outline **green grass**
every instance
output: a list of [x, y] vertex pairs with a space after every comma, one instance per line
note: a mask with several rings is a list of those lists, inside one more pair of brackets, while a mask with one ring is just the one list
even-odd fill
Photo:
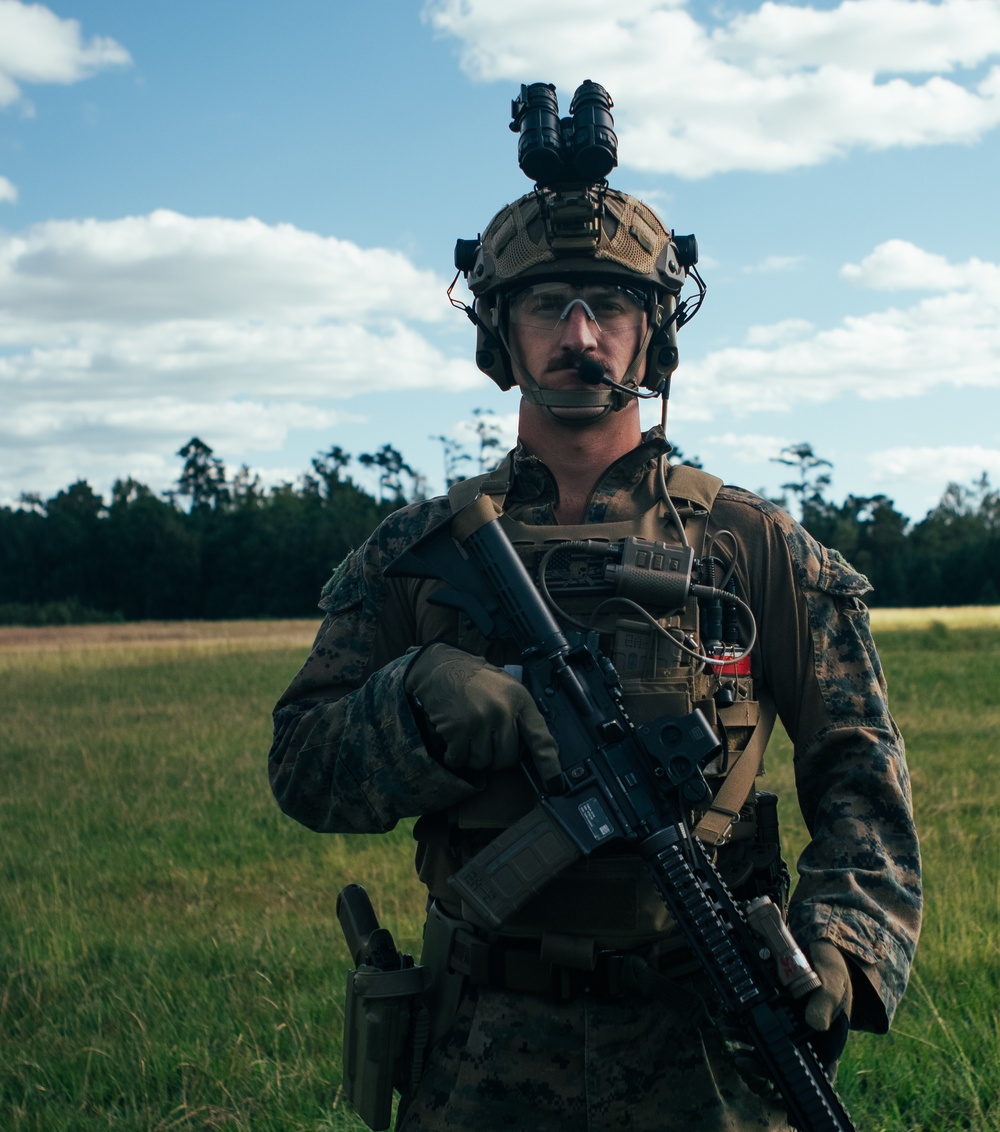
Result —
[[[417, 949], [423, 902], [413, 871], [408, 827], [383, 838], [316, 836], [280, 815], [269, 794], [265, 770], [270, 706], [304, 657], [308, 631], [294, 639], [258, 625], [246, 633], [116, 641], [113, 630], [37, 630], [45, 636], [0, 637], [0, 1054], [0, 1130], [327, 1130], [363, 1128], [340, 1097], [340, 1053], [346, 950], [334, 911], [335, 895], [348, 880], [363, 880], [402, 946]], [[849, 1108], [863, 1130], [1000, 1129], [999, 805], [995, 736], [1000, 732], [1000, 627], [948, 628], [936, 615], [924, 628], [886, 628], [878, 633], [893, 706], [907, 739], [927, 875], [928, 912], [913, 982], [889, 1037], [853, 1037], [838, 1082]], [[790, 788], [790, 750], [782, 736], [769, 753], [769, 787]], [[803, 836], [792, 800], [782, 808], [790, 857]]]
[[0, 1129], [361, 1128], [334, 1100], [338, 1092], [345, 950], [334, 912], [335, 894], [347, 880], [366, 877], [386, 899], [383, 913], [392, 921], [409, 920], [413, 939], [420, 902], [416, 886], [402, 883], [412, 869], [407, 831], [386, 839], [319, 838], [281, 816], [269, 794], [265, 771], [270, 705], [299, 664], [304, 651], [125, 647], [0, 655], [0, 676], [4, 684], [0, 869]]

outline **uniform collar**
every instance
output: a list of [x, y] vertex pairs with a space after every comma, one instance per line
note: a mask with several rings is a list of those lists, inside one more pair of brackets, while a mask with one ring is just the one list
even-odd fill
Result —
[[[657, 460], [670, 450], [661, 428], [655, 426], [643, 434], [639, 444], [608, 467], [598, 480], [588, 500], [584, 521], [590, 523], [619, 521], [644, 512], [652, 505], [657, 495], [655, 473]], [[520, 442], [511, 454], [513, 472], [512, 481], [506, 496], [505, 509], [515, 518], [529, 524], [556, 524], [554, 509], [558, 501], [558, 493], [554, 477], [542, 460], [525, 452]]]

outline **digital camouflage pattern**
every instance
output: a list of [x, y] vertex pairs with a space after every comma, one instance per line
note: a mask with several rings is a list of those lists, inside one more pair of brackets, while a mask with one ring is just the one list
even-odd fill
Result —
[[402, 1132], [432, 1129], [530, 1129], [534, 1132], [581, 1130], [661, 1132], [665, 1129], [696, 1129], [703, 1132], [767, 1129], [771, 1132], [790, 1132], [782, 1104], [761, 1098], [748, 1088], [725, 1052], [722, 1040], [681, 987], [683, 1006], [634, 998], [602, 1003], [583, 997], [567, 1004], [482, 988], [465, 998], [452, 1031], [435, 1047], [418, 1089], [396, 1127]]
[[[914, 827], [903, 741], [888, 709], [885, 679], [871, 635], [868, 613], [860, 598], [872, 588], [864, 577], [852, 569], [839, 552], [821, 546], [784, 512], [743, 492], [733, 494], [768, 515], [787, 539], [799, 584], [805, 594], [816, 690], [828, 719], [808, 740], [795, 740], [795, 770], [799, 803], [812, 840], [798, 860], [799, 881], [789, 912], [789, 924], [800, 942], [827, 939], [858, 961], [886, 1011], [884, 1019], [862, 983], [858, 986], [865, 1001], [855, 1004], [853, 1026], [884, 1032], [905, 989], [920, 926], [922, 896], [919, 847]], [[830, 878], [839, 874], [842, 879], [836, 895], [830, 894]]]
[[[921, 922], [920, 864], [903, 743], [888, 708], [885, 684], [861, 598], [871, 587], [839, 555], [820, 546], [786, 512], [748, 492], [724, 486], [712, 510], [708, 538], [728, 530], [719, 550], [737, 546], [736, 590], [753, 610], [760, 634], [752, 656], [755, 688], [767, 693], [793, 743], [798, 799], [812, 840], [802, 855], [788, 920], [801, 945], [827, 938], [850, 957], [854, 982], [853, 1028], [885, 1032], [905, 988]], [[426, 750], [402, 683], [418, 647], [437, 639], [480, 653], [496, 665], [516, 661], [501, 645], [466, 633], [454, 612], [428, 603], [436, 581], [384, 578], [383, 567], [451, 511], [447, 499], [435, 499], [405, 507], [391, 516], [335, 572], [320, 602], [327, 614], [308, 659], [277, 705], [269, 769], [272, 788], [283, 811], [317, 831], [382, 832], [403, 818], [423, 815], [416, 827], [418, 871], [432, 894], [446, 903], [451, 893], [444, 880], [461, 862], [446, 815], [456, 807], [469, 808], [501, 787], [489, 774], [451, 772]], [[601, 1080], [610, 1116], [593, 1127], [631, 1127], [612, 1096], [633, 1066], [648, 1061], [642, 1080], [683, 1081], [689, 1097], [724, 1096], [736, 1086], [717, 1087], [694, 1066], [717, 1038], [713, 1030], [658, 1029], [663, 1003], [615, 1005], [636, 1019], [628, 1045], [587, 1046], [587, 1080]], [[655, 462], [667, 445], [655, 428], [637, 449], [611, 466], [593, 490], [586, 521], [618, 521], [644, 512], [655, 493]], [[453, 1104], [479, 1102], [477, 1119], [502, 1128], [508, 1119], [480, 1106], [489, 1098], [499, 1113], [524, 1112], [525, 1094], [507, 1104], [511, 1078], [486, 1099], [475, 1083], [501, 1059], [498, 1035], [486, 1050], [435, 1055], [420, 1094], [425, 1104], [443, 1105], [448, 1073], [459, 1073]], [[559, 1005], [519, 994], [515, 1014], [565, 1019], [564, 1038], [549, 1027], [550, 1057], [567, 1064], [561, 1078], [550, 1064], [553, 1114], [579, 1102], [580, 1027], [606, 1016], [591, 1003]], [[555, 483], [541, 461], [516, 451], [506, 509], [515, 519], [534, 524], [554, 523]], [[767, 1127], [774, 1114], [738, 1115], [736, 1110], [691, 1118], [691, 1128]], [[516, 1079], [524, 1029], [508, 1032], [509, 1071]], [[530, 1075], [524, 1088], [546, 1089]], [[566, 907], [572, 900], [552, 900], [549, 907]]]

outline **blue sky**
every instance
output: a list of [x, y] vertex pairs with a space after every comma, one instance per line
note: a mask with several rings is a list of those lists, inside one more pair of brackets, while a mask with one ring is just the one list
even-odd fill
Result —
[[114, 478], [132, 475], [160, 491], [178, 475], [177, 449], [197, 434], [234, 470], [245, 462], [269, 483], [296, 478], [316, 453], [335, 444], [356, 455], [391, 443], [440, 490], [443, 472], [441, 434], [469, 442], [474, 409], [490, 410], [512, 441], [518, 402], [474, 369], [474, 330], [445, 300], [455, 238], [475, 236], [501, 206], [531, 188], [518, 169], [508, 107], [521, 82], [556, 82], [564, 109], [581, 80], [598, 80], [613, 94], [621, 163], [610, 183], [645, 198], [676, 231], [697, 233], [708, 294], [702, 313], [683, 330], [670, 410], [670, 438], [728, 481], [775, 494], [788, 473], [772, 460], [784, 445], [805, 441], [834, 464], [831, 496], [885, 494], [915, 520], [933, 506], [950, 480], [1000, 479], [1000, 223], [996, 201], [1000, 115], [1000, 0], [857, 0], [805, 3], [553, 0], [428, 0], [142, 3], [120, 0], [35, 4], [0, 0], [0, 500], [51, 493], [82, 477], [106, 495]]

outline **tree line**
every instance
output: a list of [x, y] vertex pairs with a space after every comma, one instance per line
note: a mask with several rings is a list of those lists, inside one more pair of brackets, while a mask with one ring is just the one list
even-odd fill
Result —
[[[377, 491], [367, 492], [346, 471], [354, 458], [338, 446], [316, 456], [297, 482], [266, 488], [245, 465], [232, 476], [207, 444], [195, 437], [176, 454], [184, 461], [176, 485], [161, 496], [130, 477], [115, 482], [107, 501], [82, 479], [46, 500], [26, 493], [17, 507], [0, 507], [0, 624], [40, 624], [90, 620], [203, 619], [316, 616], [319, 591], [338, 561], [362, 542], [382, 518], [406, 501], [424, 497], [426, 482], [390, 444], [357, 458], [358, 465], [375, 474]], [[1000, 495], [984, 475], [969, 487], [951, 483], [936, 507], [914, 524], [885, 495], [849, 496], [840, 504], [826, 498], [831, 466], [804, 443], [786, 448], [776, 460], [792, 469], [795, 477], [781, 487], [809, 531], [825, 544], [838, 550], [876, 586], [870, 604], [884, 606], [991, 604], [1000, 601]], [[493, 463], [500, 445], [498, 428], [485, 417], [477, 417], [475, 451], [470, 454], [454, 439], [441, 437], [447, 479], [452, 482]], [[699, 464], [675, 450], [671, 461]]]
[[131, 477], [114, 483], [108, 502], [82, 479], [44, 502], [36, 496], [22, 496], [20, 508], [0, 508], [0, 622], [38, 624], [115, 618], [125, 620], [315, 616], [319, 593], [334, 565], [365, 538], [379, 521], [403, 501], [408, 470], [398, 451], [388, 446], [368, 458], [379, 473], [379, 498], [361, 489], [344, 471], [352, 458], [338, 446], [314, 458], [309, 472], [292, 482], [268, 489], [244, 466], [232, 477], [208, 445], [195, 437], [177, 453], [185, 461], [175, 487], [161, 497]]
[[896, 509], [892, 500], [883, 494], [868, 496], [848, 495], [840, 505], [827, 499], [824, 493], [831, 483], [830, 462], [815, 455], [811, 446], [805, 443], [786, 447], [775, 461], [795, 469], [795, 479], [781, 486], [797, 500], [803, 526], [824, 545], [839, 550], [854, 567], [867, 576], [875, 589], [867, 600], [871, 606], [914, 607], [989, 604], [1000, 603], [1000, 493], [990, 485], [986, 471], [970, 486], [950, 482], [938, 504], [917, 524]]

